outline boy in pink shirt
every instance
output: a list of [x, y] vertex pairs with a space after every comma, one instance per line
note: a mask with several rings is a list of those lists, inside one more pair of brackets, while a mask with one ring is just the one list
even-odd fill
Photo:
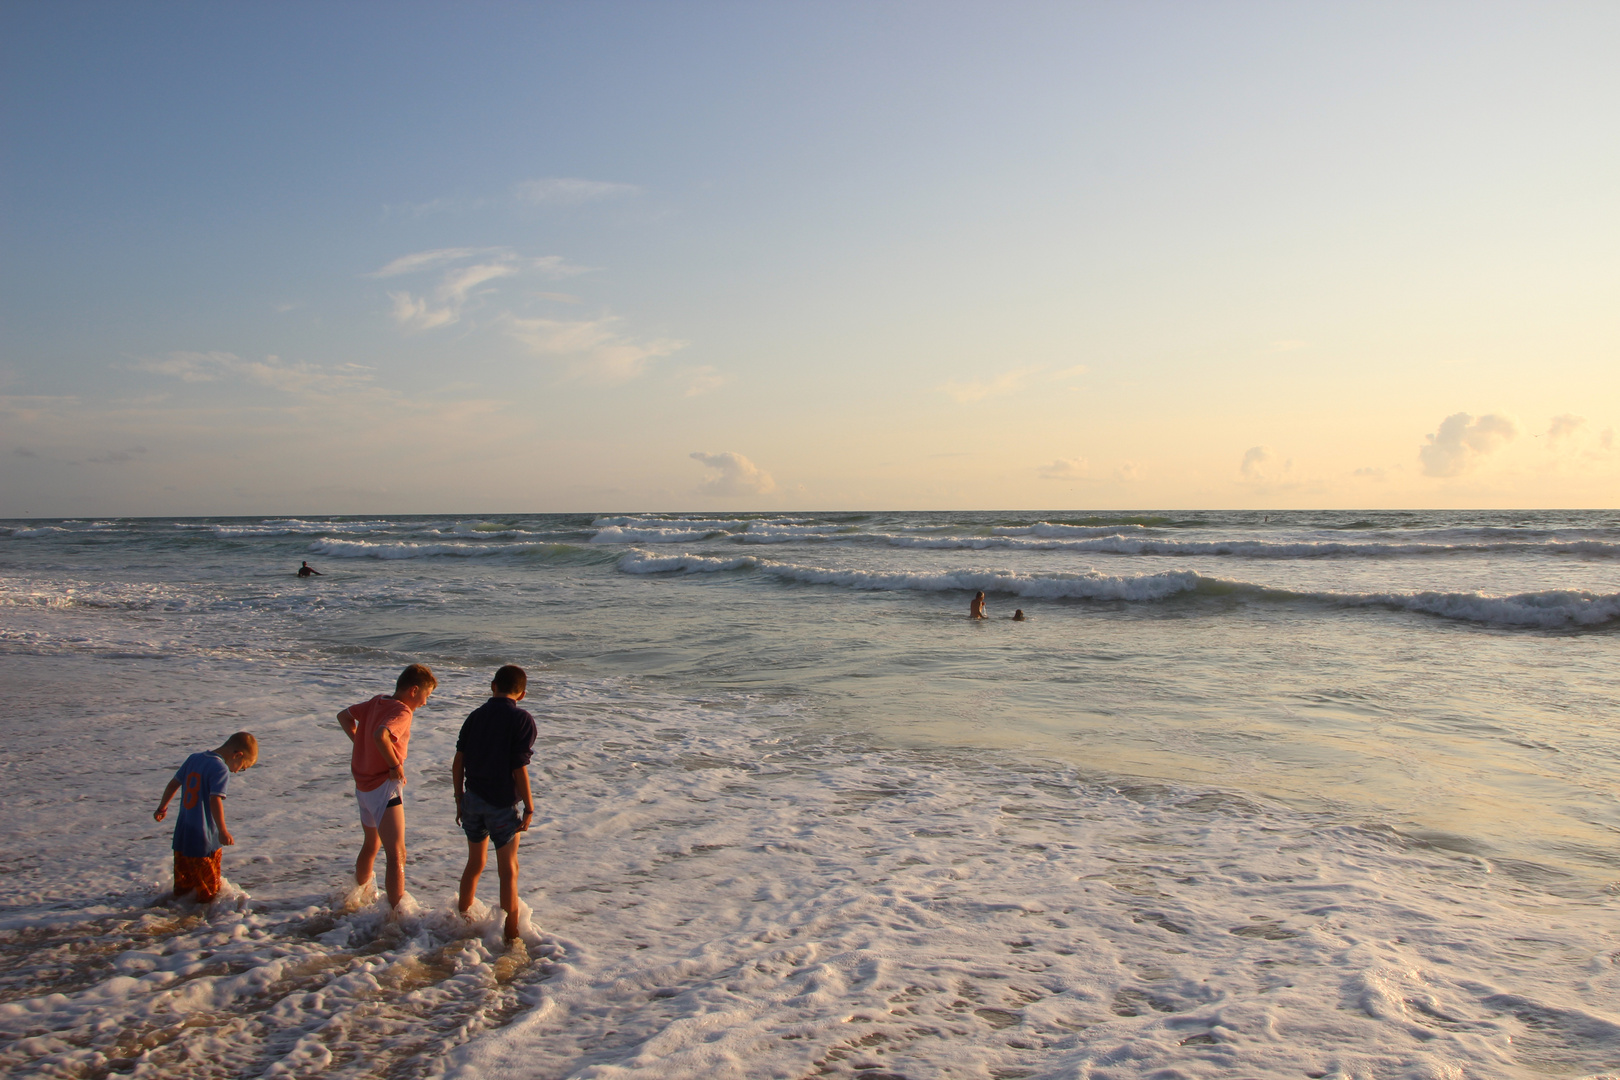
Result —
[[374, 861], [380, 847], [386, 855], [386, 893], [390, 906], [397, 907], [403, 897], [405, 859], [403, 793], [405, 778], [403, 766], [407, 756], [412, 713], [427, 701], [438, 681], [429, 668], [421, 664], [410, 664], [399, 676], [393, 696], [380, 695], [340, 711], [336, 718], [353, 745], [351, 763], [364, 838], [355, 867], [355, 884], [362, 885], [373, 878]]

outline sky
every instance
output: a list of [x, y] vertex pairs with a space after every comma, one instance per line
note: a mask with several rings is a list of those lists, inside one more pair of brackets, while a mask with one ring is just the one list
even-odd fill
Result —
[[0, 6], [0, 516], [594, 512], [678, 510], [1616, 507], [1620, 481], [1620, 6], [1606, 3], [996, 2], [141, 3], [11, 0]]

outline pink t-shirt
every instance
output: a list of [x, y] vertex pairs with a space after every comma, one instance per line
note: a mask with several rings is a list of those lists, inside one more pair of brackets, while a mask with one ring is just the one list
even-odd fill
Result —
[[357, 724], [351, 760], [351, 769], [358, 791], [373, 791], [389, 778], [390, 766], [376, 745], [376, 734], [379, 729], [386, 729], [392, 737], [400, 763], [405, 762], [410, 736], [412, 709], [402, 702], [385, 695], [378, 695], [366, 702], [348, 707], [347, 711]]

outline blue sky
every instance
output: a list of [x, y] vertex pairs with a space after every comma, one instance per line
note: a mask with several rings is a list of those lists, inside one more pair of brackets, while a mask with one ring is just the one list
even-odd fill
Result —
[[1611, 506], [1620, 480], [1620, 297], [1620, 9], [1600, 4], [100, 4], [11, 2], [0, 13], [0, 514], [324, 513], [837, 507]]

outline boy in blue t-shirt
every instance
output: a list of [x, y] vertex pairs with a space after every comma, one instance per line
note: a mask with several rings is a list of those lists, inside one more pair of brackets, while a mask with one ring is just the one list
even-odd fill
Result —
[[160, 804], [153, 815], [156, 822], [164, 820], [170, 801], [177, 792], [184, 791], [173, 837], [174, 865], [174, 898], [193, 891], [198, 903], [208, 903], [218, 895], [222, 885], [222, 845], [234, 845], [234, 839], [226, 826], [223, 805], [230, 775], [252, 766], [258, 757], [257, 741], [251, 733], [237, 732], [216, 750], [191, 754], [166, 786]]

